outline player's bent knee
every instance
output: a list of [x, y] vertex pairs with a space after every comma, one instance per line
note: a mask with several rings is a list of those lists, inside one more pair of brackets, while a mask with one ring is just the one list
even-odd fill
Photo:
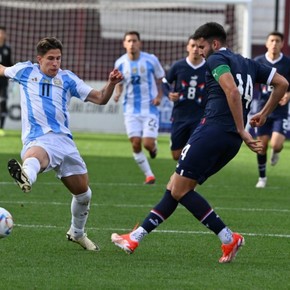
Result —
[[89, 204], [91, 200], [92, 194], [92, 192], [89, 186], [87, 190], [87, 191], [83, 193], [74, 195], [74, 196], [78, 203], [83, 204]]

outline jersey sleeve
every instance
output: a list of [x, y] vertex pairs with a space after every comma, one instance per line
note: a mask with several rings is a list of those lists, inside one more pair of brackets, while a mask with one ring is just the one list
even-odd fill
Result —
[[93, 88], [85, 83], [85, 82], [72, 72], [70, 71], [66, 71], [66, 72], [70, 79], [70, 87], [71, 95], [83, 101], [85, 101], [90, 92], [94, 89]]
[[154, 62], [154, 74], [157, 79], [160, 79], [165, 76], [165, 72], [157, 57], [154, 55], [152, 55]]
[[219, 67], [229, 67], [229, 63], [227, 58], [223, 55], [217, 52], [217, 53], [212, 54], [207, 60], [207, 66], [211, 74]]
[[263, 64], [257, 63], [258, 69], [257, 77], [256, 82], [260, 83], [264, 83], [265, 84], [270, 85], [275, 73], [276, 73], [277, 69], [273, 67], [268, 66]]
[[21, 62], [14, 65], [10, 67], [7, 67], [4, 71], [5, 76], [11, 79], [15, 80], [19, 82], [21, 78], [22, 74], [21, 72], [23, 72], [26, 68], [31, 67], [33, 66], [31, 62], [29, 61], [27, 62]]

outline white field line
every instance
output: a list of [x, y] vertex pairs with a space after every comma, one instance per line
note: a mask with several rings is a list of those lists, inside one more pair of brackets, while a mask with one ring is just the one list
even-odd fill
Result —
[[[267, 208], [269, 209], [261, 208], [235, 208], [215, 207], [216, 210], [234, 211], [253, 212], [272, 212], [289, 213], [290, 209], [281, 209]], [[19, 204], [23, 205], [28, 204], [42, 205], [65, 206], [70, 206], [70, 203], [56, 202], [50, 202], [16, 201], [1, 201], [0, 199], [0, 204]], [[91, 206], [102, 207], [110, 207], [133, 208], [146, 208], [151, 209], [153, 205], [135, 204], [106, 204], [92, 203]], [[208, 231], [191, 231], [169, 230], [153, 230], [157, 233], [178, 234], [202, 235], [213, 234]], [[276, 234], [242, 233], [243, 235], [248, 236], [266, 237], [285, 238], [290, 238], [290, 235], [284, 234]], [[61, 229], [63, 228], [51, 225], [36, 225], [14, 224], [17, 226], [27, 228], [50, 228]], [[142, 186], [138, 183], [130, 183], [132, 184], [124, 183], [90, 183], [94, 185], [119, 186]], [[90, 228], [88, 229], [99, 231], [117, 231], [124, 232], [129, 231], [132, 229], [112, 228]], [[62, 186], [62, 182], [51, 182], [47, 183], [41, 183], [47, 185], [55, 185], [59, 184]], [[0, 182], [0, 185], [11, 185], [15, 186], [14, 182]], [[183, 207], [179, 206], [178, 209], [184, 209]], [[272, 187], [271, 189], [277, 189]], [[213, 185], [209, 187], [214, 187]], [[164, 185], [161, 186], [164, 187]]]
[[[169, 234], [177, 234], [198, 235], [206, 235], [213, 234], [212, 232], [208, 231], [194, 231], [174, 230], [154, 230], [154, 233]], [[254, 233], [240, 233], [245, 236], [260, 237], [281, 238], [285, 238], [290, 239], [290, 234], [274, 234]], [[60, 229], [64, 229], [66, 228], [52, 225], [35, 225], [15, 224], [16, 227], [29, 228], [35, 228], [35, 229], [39, 228]], [[88, 230], [99, 231], [121, 232], [127, 232], [131, 230], [132, 229], [118, 228], [103, 228], [89, 227]]]
[[[99, 186], [104, 186], [109, 187], [107, 186], [116, 187], [143, 187], [148, 185], [144, 185], [142, 182], [136, 183], [108, 183], [94, 182], [90, 182], [90, 185]], [[47, 186], [53, 185], [56, 186], [56, 185], [63, 186], [62, 182], [61, 181], [57, 181], [55, 182], [40, 182], [37, 184], [41, 184]], [[287, 187], [277, 186], [267, 186], [266, 190], [281, 190], [287, 188], [288, 190], [288, 185]], [[150, 187], [156, 187], [160, 188], [165, 189], [166, 185], [166, 183], [157, 183], [153, 185], [150, 185]], [[213, 188], [220, 187], [220, 185], [206, 184], [202, 185], [203, 188]], [[0, 182], [0, 187], [1, 185], [10, 186], [15, 186], [15, 184], [12, 180], [11, 182]], [[223, 187], [226, 188], [235, 188], [235, 186], [224, 184]], [[254, 183], [253, 185], [248, 186], [254, 188]]]
[[[285, 213], [289, 213], [290, 209], [286, 209], [262, 208], [234, 208], [218, 207], [213, 208], [216, 210], [234, 211], [253, 212], [272, 212]], [[4, 201], [0, 200], [0, 205], [3, 204], [17, 204], [24, 205], [26, 204], [37, 205], [68, 206], [70, 206], [70, 202], [55, 202], [51, 201], [47, 202], [35, 201]], [[106, 207], [127, 208], [148, 208], [149, 211], [154, 205], [136, 204], [109, 204], [91, 203], [90, 207], [94, 206], [99, 207]], [[185, 211], [185, 208], [179, 205], [177, 209], [184, 209]]]

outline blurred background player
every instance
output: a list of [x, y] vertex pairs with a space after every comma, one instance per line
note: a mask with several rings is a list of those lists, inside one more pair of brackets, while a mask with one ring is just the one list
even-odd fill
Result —
[[211, 21], [199, 27], [194, 34], [194, 38], [198, 41], [200, 52], [207, 62], [206, 69], [206, 84], [208, 95], [204, 117], [189, 139], [180, 156], [175, 172], [171, 177], [164, 195], [160, 201], [143, 221], [142, 225], [136, 228], [131, 233], [120, 235], [114, 232], [110, 237], [114, 244], [128, 253], [133, 253], [144, 237], [150, 233], [174, 213], [179, 203], [183, 205], [198, 221], [215, 233], [222, 243], [222, 256], [219, 260], [220, 264], [231, 262], [244, 242], [243, 236], [230, 230], [206, 200], [196, 190], [197, 185], [202, 183], [220, 170], [235, 157], [239, 150], [243, 141], [254, 152], [259, 152], [262, 147], [259, 141], [254, 139], [245, 129], [249, 107], [253, 93], [253, 84], [258, 80], [274, 86], [271, 96], [262, 111], [253, 116], [250, 122], [251, 126], [259, 126], [264, 123], [268, 114], [272, 111], [284, 94], [288, 86], [288, 82], [272, 68], [242, 57], [241, 55], [235, 54], [226, 48], [226, 32], [220, 24]]
[[[271, 151], [270, 163], [273, 167], [278, 161], [280, 152], [282, 151], [284, 142], [286, 138], [287, 129], [289, 129], [288, 114], [288, 104], [290, 97], [290, 86], [274, 111], [269, 115], [265, 124], [261, 127], [256, 127], [257, 139], [262, 141], [263, 147], [263, 151], [257, 154], [257, 158], [259, 177], [256, 187], [259, 188], [265, 188], [267, 181], [266, 173], [267, 155], [268, 144], [270, 141]], [[281, 53], [284, 43], [284, 34], [275, 31], [268, 34], [266, 44], [267, 52], [264, 54], [256, 57], [255, 60], [260, 63], [276, 68], [278, 73], [282, 75], [290, 82], [290, 59]], [[272, 87], [262, 83], [259, 88], [259, 96], [257, 102], [257, 106], [258, 112], [265, 105], [271, 93]]]
[[85, 227], [88, 217], [92, 192], [89, 186], [89, 179], [86, 165], [82, 158], [76, 146], [69, 128], [68, 111], [68, 105], [72, 97], [76, 97], [80, 100], [102, 105], [107, 103], [112, 95], [116, 84], [122, 80], [122, 74], [117, 70], [111, 71], [107, 84], [99, 91], [91, 87], [69, 70], [60, 69], [63, 48], [62, 43], [54, 37], [47, 37], [40, 40], [37, 45], [37, 64], [29, 61], [18, 63], [10, 67], [0, 66], [0, 76], [5, 76], [14, 80], [20, 84], [22, 127], [22, 139], [23, 147], [21, 152], [22, 166], [15, 158], [8, 161], [8, 169], [10, 174], [20, 188], [25, 192], [29, 192], [39, 173], [55, 170], [57, 176], [72, 194], [71, 211], [71, 225], [66, 235], [68, 240], [79, 244], [85, 249], [94, 251], [99, 249], [97, 245], [88, 238], [85, 232]]
[[141, 45], [140, 34], [136, 31], [129, 31], [124, 34], [123, 43], [126, 53], [116, 60], [115, 64], [115, 68], [119, 69], [123, 74], [124, 79], [122, 83], [118, 84], [116, 87], [114, 99], [117, 103], [124, 89], [125, 91], [123, 105], [124, 120], [127, 134], [132, 146], [133, 154], [134, 159], [145, 176], [145, 184], [155, 184], [155, 176], [152, 171], [146, 155], [142, 152], [142, 143], [146, 150], [148, 150], [151, 158], [155, 158], [157, 153], [157, 141], [159, 125], [159, 111], [157, 107], [160, 103], [163, 95], [161, 83], [165, 73], [157, 57], [141, 50]]
[[[7, 114], [7, 105], [8, 93], [7, 91], [8, 87], [8, 80], [6, 77], [0, 76], [0, 137], [5, 135], [4, 127]], [[11, 50], [10, 46], [6, 43], [6, 29], [4, 26], [0, 26], [0, 64], [4, 66], [13, 66], [11, 54]]]
[[195, 40], [194, 41], [193, 35], [189, 37], [186, 47], [186, 49], [188, 56], [175, 62], [171, 67], [166, 74], [166, 79], [169, 84], [174, 84], [172, 91], [169, 91], [168, 96], [171, 101], [173, 101], [173, 107], [171, 119], [172, 123], [171, 130], [171, 150], [173, 159], [178, 160], [182, 150], [189, 138], [191, 134], [195, 129], [199, 123], [203, 115], [206, 101], [205, 78], [205, 71], [206, 71], [204, 58], [199, 53], [199, 49]]

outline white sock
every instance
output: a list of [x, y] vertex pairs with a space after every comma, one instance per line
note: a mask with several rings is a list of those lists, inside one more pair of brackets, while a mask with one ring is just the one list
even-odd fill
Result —
[[225, 228], [221, 230], [218, 234], [218, 236], [220, 240], [223, 244], [229, 244], [233, 241], [232, 232], [229, 228], [225, 227]]
[[92, 193], [90, 188], [88, 188], [87, 192], [77, 195], [73, 195], [71, 206], [72, 219], [71, 222], [71, 229], [73, 232], [73, 236], [78, 238], [79, 237], [83, 236], [85, 227], [87, 220], [89, 212]]
[[35, 182], [37, 178], [37, 174], [38, 174], [41, 168], [40, 163], [38, 159], [34, 157], [30, 157], [24, 160], [22, 167], [23, 170], [27, 175], [31, 184], [31, 185]]
[[130, 233], [130, 239], [134, 241], [140, 242], [147, 234], [148, 236], [148, 232], [142, 227], [140, 225], [137, 229]]
[[135, 160], [141, 170], [145, 175], [146, 177], [149, 176], [154, 176], [153, 172], [152, 172], [147, 158], [143, 152], [142, 151], [138, 153], [133, 153], [134, 160]]

